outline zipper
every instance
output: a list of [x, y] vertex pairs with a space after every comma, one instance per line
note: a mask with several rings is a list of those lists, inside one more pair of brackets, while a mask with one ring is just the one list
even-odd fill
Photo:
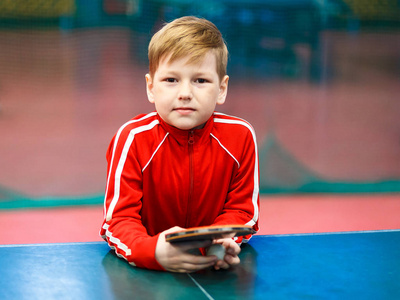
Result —
[[192, 202], [194, 186], [194, 177], [193, 172], [194, 174], [193, 168], [194, 170], [193, 162], [194, 158], [193, 160], [194, 136], [194, 131], [190, 131], [189, 136], [188, 143], [189, 163], [189, 190], [187, 207], [186, 222], [186, 228], [190, 227], [191, 214], [192, 206]]

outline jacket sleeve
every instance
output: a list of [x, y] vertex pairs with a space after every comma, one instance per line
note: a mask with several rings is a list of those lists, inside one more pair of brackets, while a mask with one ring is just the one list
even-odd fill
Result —
[[[236, 147], [240, 147], [240, 152], [236, 152], [238, 156], [239, 167], [231, 182], [222, 212], [219, 215], [214, 222], [215, 225], [240, 224], [252, 226], [255, 231], [259, 230], [258, 224], [259, 216], [259, 176], [258, 155], [256, 139], [254, 131], [250, 125], [248, 125], [249, 130], [245, 136], [243, 142], [235, 142]], [[247, 236], [236, 238], [237, 243], [247, 242], [251, 238], [251, 234]]]
[[155, 252], [158, 236], [149, 236], [146, 229], [142, 223], [140, 213], [142, 205], [142, 175], [141, 168], [137, 159], [135, 151], [132, 146], [132, 141], [133, 137], [128, 132], [122, 131], [114, 137], [110, 145], [107, 153], [108, 169], [107, 183], [104, 207], [104, 219], [100, 233], [103, 239], [108, 242], [109, 246], [114, 250], [117, 255], [125, 259], [132, 265], [144, 268], [159, 270], [164, 270], [155, 258]]

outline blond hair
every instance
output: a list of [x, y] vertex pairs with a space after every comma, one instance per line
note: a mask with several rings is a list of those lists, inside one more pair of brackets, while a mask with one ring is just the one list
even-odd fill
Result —
[[226, 75], [227, 62], [228, 58], [228, 51], [224, 40], [221, 33], [213, 23], [208, 20], [191, 16], [179, 18], [167, 24], [154, 35], [151, 40], [148, 47], [149, 69], [150, 76], [153, 77], [161, 60], [170, 54], [169, 63], [186, 56], [190, 56], [188, 63], [199, 63], [211, 49], [216, 55], [217, 66], [217, 70], [220, 80]]

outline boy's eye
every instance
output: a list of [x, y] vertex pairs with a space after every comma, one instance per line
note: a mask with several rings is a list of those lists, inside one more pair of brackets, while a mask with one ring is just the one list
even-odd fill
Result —
[[174, 78], [166, 78], [165, 81], [171, 83], [177, 82], [176, 81], [176, 79]]
[[196, 82], [201, 83], [205, 83], [208, 81], [206, 79], [200, 78], [196, 80]]

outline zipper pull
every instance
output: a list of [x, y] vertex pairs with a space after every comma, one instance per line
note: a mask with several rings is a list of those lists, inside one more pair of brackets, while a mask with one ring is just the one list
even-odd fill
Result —
[[191, 145], [195, 144], [194, 143], [194, 131], [190, 131], [189, 136], [188, 144], [189, 143]]

